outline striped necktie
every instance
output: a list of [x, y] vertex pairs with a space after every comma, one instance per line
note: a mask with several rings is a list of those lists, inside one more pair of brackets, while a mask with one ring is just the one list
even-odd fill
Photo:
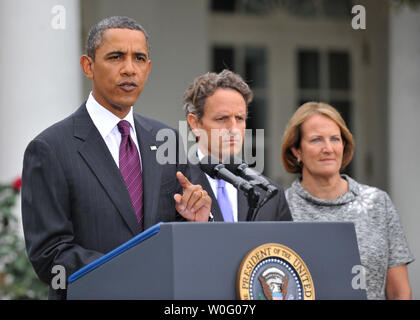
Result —
[[138, 151], [135, 144], [130, 135], [130, 123], [125, 120], [121, 120], [117, 125], [122, 137], [119, 152], [119, 168], [128, 190], [137, 219], [141, 230], [143, 230], [143, 186], [141, 165]]

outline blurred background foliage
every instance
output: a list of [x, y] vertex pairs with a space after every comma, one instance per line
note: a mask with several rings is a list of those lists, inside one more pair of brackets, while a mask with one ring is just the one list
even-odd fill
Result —
[[21, 183], [21, 179], [19, 178], [10, 184], [0, 185], [0, 299], [47, 299], [48, 293], [48, 286], [40, 281], [36, 275], [30, 263], [26, 253], [25, 244], [20, 232], [20, 224], [13, 209], [16, 205], [19, 195]]

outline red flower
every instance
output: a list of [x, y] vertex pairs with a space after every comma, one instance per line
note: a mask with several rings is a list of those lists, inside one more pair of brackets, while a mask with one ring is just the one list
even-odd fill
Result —
[[18, 177], [13, 183], [12, 185], [13, 189], [17, 192], [19, 192], [21, 188], [22, 181], [21, 177]]

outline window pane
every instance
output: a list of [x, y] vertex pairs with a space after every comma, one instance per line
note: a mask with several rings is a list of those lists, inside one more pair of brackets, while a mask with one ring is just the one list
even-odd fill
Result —
[[318, 89], [320, 86], [320, 79], [319, 81], [320, 75], [320, 57], [319, 52], [315, 51], [300, 50], [298, 53], [298, 79], [299, 83], [298, 84], [299, 88], [304, 89]]
[[319, 14], [316, 1], [310, 0], [294, 0], [292, 1], [284, 2], [284, 4], [289, 10], [292, 14], [294, 14], [298, 16], [307, 17], [313, 17], [319, 15]]
[[212, 0], [211, 3], [211, 10], [214, 12], [222, 12], [231, 13], [235, 11], [236, 0]]
[[339, 89], [343, 90], [350, 89], [350, 58], [348, 52], [328, 52], [329, 74], [329, 87], [332, 89]]
[[[250, 151], [248, 148], [248, 152], [251, 152], [252, 159], [253, 158], [261, 159], [261, 152], [264, 152], [264, 172], [267, 172], [268, 168], [268, 158], [266, 150], [267, 150], [266, 146], [260, 145], [261, 141], [257, 141], [256, 133], [255, 129], [264, 129], [264, 137], [268, 137], [269, 135], [268, 129], [266, 125], [266, 100], [262, 98], [255, 97], [248, 107], [248, 115], [246, 129], [252, 129], [252, 147]], [[256, 165], [255, 161], [254, 163], [248, 163], [251, 167]], [[250, 140], [245, 147], [249, 148]]]
[[248, 83], [252, 89], [257, 88], [264, 88], [266, 85], [266, 52], [264, 48], [245, 48], [245, 79]]
[[351, 109], [350, 102], [348, 101], [343, 101], [333, 100], [329, 103], [336, 109], [337, 109], [344, 120], [350, 131], [352, 127], [351, 124], [351, 112], [350, 107]]
[[266, 15], [271, 13], [275, 10], [277, 10], [282, 7], [282, 6], [275, 2], [276, 1], [254, 0], [238, 0], [237, 5], [237, 10], [246, 14], [251, 15]]
[[301, 98], [298, 102], [297, 107], [296, 105], [296, 109], [300, 107], [302, 105], [308, 102], [319, 102], [320, 100], [319, 96], [317, 95], [313, 95], [315, 96], [311, 96], [305, 99]]
[[234, 49], [231, 47], [214, 47], [213, 50], [213, 60], [212, 67], [213, 71], [218, 73], [225, 69], [234, 70]]
[[[245, 126], [249, 129], [267, 129], [265, 124], [266, 104], [265, 99], [261, 98], [255, 97], [248, 107], [248, 111], [247, 126]], [[269, 132], [265, 132], [266, 135]]]
[[323, 8], [324, 12], [327, 17], [336, 18], [350, 18], [352, 5], [351, 0], [323, 0]]

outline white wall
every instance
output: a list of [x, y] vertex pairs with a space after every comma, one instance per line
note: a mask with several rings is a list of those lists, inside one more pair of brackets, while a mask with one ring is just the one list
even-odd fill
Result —
[[390, 150], [389, 159], [390, 189], [391, 197], [399, 211], [411, 249], [417, 260], [409, 266], [409, 275], [415, 299], [420, 299], [420, 271], [418, 259], [420, 259], [420, 239], [419, 235], [420, 217], [419, 187], [420, 177], [419, 161], [420, 157], [420, 146], [419, 142], [420, 132], [420, 43], [419, 39], [420, 31], [420, 10], [412, 11], [405, 8], [400, 11], [393, 11], [390, 15], [390, 47], [389, 58], [390, 68], [389, 91], [389, 108], [390, 120], [389, 124]]
[[80, 56], [80, 23], [79, 2], [72, 0], [61, 0], [60, 4], [64, 6], [66, 19], [65, 29], [56, 30], [50, 25], [55, 15], [50, 12], [57, 2], [53, 0], [34, 1], [28, 0], [1, 0], [0, 5], [0, 39], [1, 43], [0, 58], [0, 148], [1, 152], [0, 163], [0, 183], [5, 183], [21, 174], [24, 150], [29, 142], [41, 131], [69, 114], [80, 105], [81, 97], [81, 78], [77, 68]]

